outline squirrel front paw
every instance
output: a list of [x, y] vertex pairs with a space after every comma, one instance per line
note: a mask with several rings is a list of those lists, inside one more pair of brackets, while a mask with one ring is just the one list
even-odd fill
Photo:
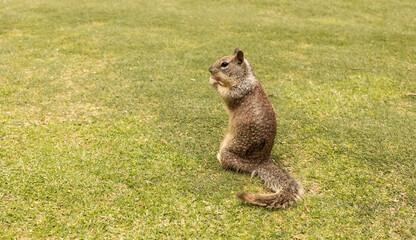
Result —
[[218, 162], [219, 161], [221, 164], [220, 153], [217, 154], [217, 155]]

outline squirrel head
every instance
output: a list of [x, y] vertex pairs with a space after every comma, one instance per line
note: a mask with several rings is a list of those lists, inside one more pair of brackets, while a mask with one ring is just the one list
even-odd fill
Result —
[[246, 75], [247, 71], [248, 71], [247, 67], [247, 63], [244, 57], [244, 53], [237, 47], [234, 52], [233, 55], [225, 56], [219, 59], [213, 64], [209, 68], [211, 75], [210, 81], [212, 85], [219, 85], [227, 87], [232, 87], [238, 84], [239, 81], [243, 79], [244, 75]]

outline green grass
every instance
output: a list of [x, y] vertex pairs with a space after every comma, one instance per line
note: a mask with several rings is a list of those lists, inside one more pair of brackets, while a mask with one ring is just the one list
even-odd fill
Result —
[[[0, 239], [104, 239], [278, 239], [408, 239], [416, 237], [416, 98], [404, 95], [416, 92], [416, 5], [414, 1], [271, 1], [170, 1], [125, 0], [121, 1], [5, 1], [0, 1]], [[209, 85], [208, 67], [220, 56], [231, 54], [236, 45], [244, 51], [277, 110], [278, 133], [273, 154], [275, 161], [289, 170], [302, 184], [306, 191], [305, 199], [286, 210], [271, 210], [250, 206], [236, 200], [234, 194], [241, 191], [266, 192], [260, 180], [221, 169], [215, 157], [228, 120], [221, 100]]]

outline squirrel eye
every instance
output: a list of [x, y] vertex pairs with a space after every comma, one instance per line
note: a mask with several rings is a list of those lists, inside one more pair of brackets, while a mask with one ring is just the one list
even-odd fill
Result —
[[229, 63], [227, 62], [222, 62], [221, 65], [221, 67], [225, 67], [228, 66]]

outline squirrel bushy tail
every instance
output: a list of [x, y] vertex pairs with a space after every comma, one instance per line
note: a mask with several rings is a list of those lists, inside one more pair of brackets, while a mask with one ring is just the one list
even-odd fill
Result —
[[257, 175], [263, 180], [266, 186], [276, 192], [272, 194], [269, 194], [238, 193], [237, 198], [244, 201], [254, 205], [261, 206], [269, 208], [285, 208], [289, 206], [293, 203], [300, 199], [302, 194], [303, 194], [303, 190], [300, 185], [296, 181], [287, 171], [280, 167], [271, 163], [272, 162], [261, 163], [252, 173], [252, 176]]

